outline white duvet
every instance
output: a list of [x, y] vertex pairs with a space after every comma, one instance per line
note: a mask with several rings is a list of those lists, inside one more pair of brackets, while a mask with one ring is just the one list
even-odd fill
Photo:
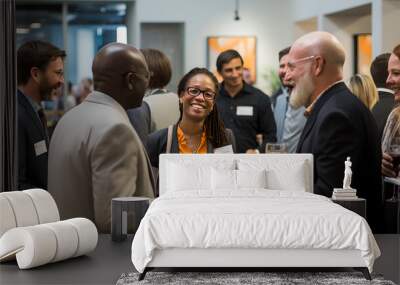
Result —
[[360, 216], [332, 202], [326, 197], [305, 192], [279, 191], [248, 189], [249, 190], [208, 192], [186, 191], [168, 193], [154, 200], [142, 221], [134, 238], [132, 246], [132, 261], [136, 269], [141, 273], [152, 258], [155, 249], [176, 248], [231, 248], [316, 249], [359, 249], [367, 267], [372, 271], [374, 260], [381, 254], [367, 222]]

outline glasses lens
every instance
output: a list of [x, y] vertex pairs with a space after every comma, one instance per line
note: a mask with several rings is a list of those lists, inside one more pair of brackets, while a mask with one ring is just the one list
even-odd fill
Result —
[[213, 92], [205, 92], [204, 95], [205, 99], [212, 100], [214, 99], [215, 95]]
[[191, 87], [190, 86], [187, 90], [188, 94], [192, 96], [197, 96], [199, 95], [201, 91], [197, 88]]

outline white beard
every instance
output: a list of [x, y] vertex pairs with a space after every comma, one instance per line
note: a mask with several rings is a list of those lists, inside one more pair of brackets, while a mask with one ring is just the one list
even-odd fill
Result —
[[315, 87], [312, 81], [311, 76], [309, 73], [307, 73], [301, 77], [298, 82], [292, 90], [290, 96], [289, 104], [290, 104], [292, 108], [297, 109], [303, 106], [307, 107], [309, 105], [311, 96], [315, 88]]

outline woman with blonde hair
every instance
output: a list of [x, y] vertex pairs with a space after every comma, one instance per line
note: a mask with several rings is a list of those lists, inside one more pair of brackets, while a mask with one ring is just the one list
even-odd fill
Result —
[[379, 97], [377, 89], [373, 80], [370, 76], [362, 74], [356, 74], [350, 78], [349, 83], [349, 88], [355, 96], [359, 98], [364, 105], [370, 110], [371, 110], [378, 101]]

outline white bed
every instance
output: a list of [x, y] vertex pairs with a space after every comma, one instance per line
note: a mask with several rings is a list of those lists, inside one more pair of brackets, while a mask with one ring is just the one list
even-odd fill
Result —
[[148, 269], [156, 267], [293, 267], [346, 267], [362, 268], [367, 279], [372, 271], [374, 260], [381, 254], [367, 222], [360, 216], [332, 202], [328, 198], [312, 194], [313, 167], [312, 155], [305, 154], [227, 155], [186, 155], [168, 154], [160, 156], [160, 197], [153, 202], [141, 223], [132, 243], [132, 261], [137, 270], [142, 273], [141, 279]]

